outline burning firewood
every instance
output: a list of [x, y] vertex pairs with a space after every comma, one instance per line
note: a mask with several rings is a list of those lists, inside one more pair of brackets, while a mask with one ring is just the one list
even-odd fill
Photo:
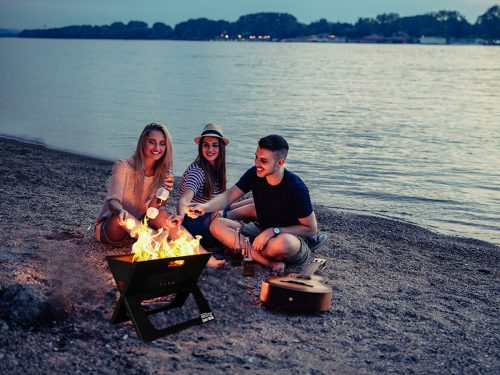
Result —
[[132, 237], [136, 238], [136, 242], [132, 245], [133, 261], [141, 261], [198, 254], [199, 244], [201, 236], [192, 237], [185, 229], [179, 227], [174, 236], [169, 236], [169, 228], [162, 228], [155, 230], [147, 225], [147, 219], [151, 216], [147, 215], [142, 222], [132, 217], [125, 219], [125, 227], [129, 230]]

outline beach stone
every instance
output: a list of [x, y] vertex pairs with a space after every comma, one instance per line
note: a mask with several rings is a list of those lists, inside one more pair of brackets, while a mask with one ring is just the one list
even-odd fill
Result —
[[128, 358], [125, 360], [126, 368], [132, 368], [136, 366], [137, 366], [138, 362], [134, 359], [130, 358]]
[[1, 331], [5, 332], [9, 330], [9, 326], [8, 325], [5, 321], [0, 319], [0, 331]]
[[32, 326], [47, 325], [54, 321], [64, 320], [68, 315], [68, 307], [62, 300], [56, 297], [48, 295], [40, 285], [15, 283], [11, 284], [4, 282], [0, 287], [0, 317], [8, 322], [14, 322], [23, 326]]

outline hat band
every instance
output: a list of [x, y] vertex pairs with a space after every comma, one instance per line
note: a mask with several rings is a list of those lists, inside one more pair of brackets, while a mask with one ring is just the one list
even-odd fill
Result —
[[207, 130], [202, 132], [201, 137], [202, 137], [208, 134], [215, 134], [222, 138], [224, 138], [222, 134], [219, 132], [215, 130]]

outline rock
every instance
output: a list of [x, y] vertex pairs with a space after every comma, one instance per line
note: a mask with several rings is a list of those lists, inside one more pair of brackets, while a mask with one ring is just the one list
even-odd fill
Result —
[[137, 361], [134, 359], [127, 358], [125, 362], [126, 363], [126, 367], [128, 368], [132, 368], [136, 366], [137, 365]]
[[60, 321], [66, 319], [68, 315], [69, 308], [65, 302], [60, 298], [49, 295], [48, 291], [44, 289], [42, 285], [30, 284], [21, 284], [17, 283], [9, 284], [5, 282], [0, 287], [0, 317], [8, 322], [14, 322], [23, 326], [34, 326], [47, 325], [55, 321]]
[[254, 288], [250, 285], [246, 283], [242, 282], [237, 282], [237, 285], [242, 289], [249, 290]]
[[5, 321], [1, 320], [0, 321], [0, 331], [5, 332], [9, 330], [9, 326], [8, 325]]

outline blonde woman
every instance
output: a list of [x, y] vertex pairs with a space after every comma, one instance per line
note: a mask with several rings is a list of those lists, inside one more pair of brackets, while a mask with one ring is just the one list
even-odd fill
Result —
[[[149, 207], [161, 208], [166, 202], [166, 200], [159, 204], [155, 198], [157, 190], [162, 186], [171, 192], [175, 178], [168, 172], [172, 170], [173, 149], [171, 137], [167, 129], [162, 124], [152, 123], [145, 127], [140, 136], [137, 144], [135, 153], [129, 158], [125, 160], [118, 160], [115, 164], [106, 197], [95, 227], [95, 237], [97, 241], [107, 244], [119, 244], [130, 236], [130, 231], [124, 224], [127, 218], [131, 217], [141, 221]], [[180, 224], [176, 217], [165, 210], [161, 210], [156, 219], [149, 219], [148, 223], [154, 230], [162, 227], [179, 228]], [[223, 265], [225, 261], [220, 261], [212, 256], [207, 265], [218, 268]], [[203, 253], [207, 251], [200, 246], [199, 251]]]
[[[169, 172], [172, 168], [173, 147], [171, 137], [167, 129], [162, 124], [152, 123], [144, 128], [138, 140], [135, 152], [129, 159], [119, 160], [115, 163], [106, 198], [104, 202], [95, 227], [95, 237], [97, 241], [107, 244], [117, 244], [129, 237], [129, 232], [123, 222], [130, 217], [141, 220], [149, 207], [160, 208], [154, 198], [157, 190], [162, 186], [171, 191], [173, 186], [174, 178]], [[163, 226], [169, 213], [164, 213], [153, 220], [147, 221], [151, 226], [157, 228]]]

